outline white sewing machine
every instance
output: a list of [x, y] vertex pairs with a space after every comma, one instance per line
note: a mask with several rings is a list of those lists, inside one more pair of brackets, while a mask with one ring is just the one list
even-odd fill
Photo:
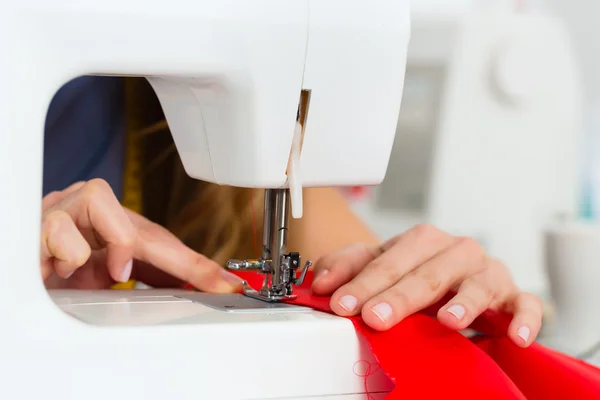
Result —
[[582, 94], [578, 68], [566, 28], [557, 17], [540, 11], [517, 12], [505, 9], [481, 9], [448, 2], [446, 8], [418, 6], [422, 3], [416, 1], [411, 16], [412, 27], [402, 108], [387, 176], [370, 200], [356, 205], [357, 210], [384, 239], [423, 220], [453, 233], [477, 238], [491, 254], [504, 261], [523, 290], [543, 295], [546, 289], [543, 232], [557, 215], [576, 216], [578, 211], [580, 146], [582, 142]]
[[[157, 1], [28, 0], [1, 3], [0, 10], [0, 186], [0, 253], [2, 257], [0, 359], [0, 398], [90, 399], [257, 399], [293, 398], [365, 399], [364, 379], [356, 375], [355, 361], [371, 358], [348, 320], [279, 302], [302, 276], [298, 256], [284, 253], [288, 201], [294, 216], [301, 217], [301, 187], [376, 184], [383, 180], [393, 142], [401, 99], [410, 28], [408, 0], [185, 0]], [[66, 81], [83, 74], [135, 75], [147, 77], [161, 101], [187, 172], [193, 177], [222, 184], [270, 189], [266, 203], [265, 255], [276, 261], [231, 262], [229, 268], [259, 268], [270, 278], [257, 299], [246, 296], [183, 295], [189, 292], [159, 290], [98, 292], [46, 291], [39, 273], [40, 204], [42, 184], [42, 148], [45, 113], [54, 94]], [[381, 396], [393, 386], [380, 373], [369, 379], [369, 391]]]

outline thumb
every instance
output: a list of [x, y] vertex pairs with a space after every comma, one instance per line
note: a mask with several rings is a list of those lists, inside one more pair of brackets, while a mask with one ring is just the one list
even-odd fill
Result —
[[315, 263], [314, 270], [313, 292], [318, 295], [330, 295], [343, 285], [349, 282], [370, 262], [380, 255], [380, 246], [369, 244], [353, 244], [338, 251], [325, 256], [321, 258]]

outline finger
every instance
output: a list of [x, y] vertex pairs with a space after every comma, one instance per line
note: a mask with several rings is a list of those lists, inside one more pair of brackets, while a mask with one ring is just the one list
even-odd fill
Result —
[[470, 277], [460, 284], [457, 294], [438, 310], [437, 316], [438, 320], [443, 324], [453, 329], [464, 329], [473, 323], [473, 321], [490, 307], [497, 298], [505, 298], [513, 295], [517, 290], [512, 281], [508, 269], [499, 261], [492, 259], [488, 259], [486, 268], [481, 272]]
[[389, 242], [383, 247], [385, 251], [371, 262], [351, 281], [337, 290], [331, 298], [331, 309], [339, 315], [346, 316], [358, 314], [366, 301], [396, 284], [401, 278], [452, 244], [455, 238], [429, 225], [419, 225]]
[[70, 194], [75, 191], [82, 187], [86, 183], [81, 181], [73, 184], [61, 191], [55, 191], [48, 194], [42, 199], [42, 211], [44, 212], [53, 207], [61, 201]]
[[107, 247], [107, 268], [111, 276], [115, 281], [122, 282], [129, 280], [132, 269], [132, 262], [137, 234], [133, 224], [116, 198], [108, 183], [98, 178], [87, 182], [77, 189], [73, 189], [70, 194], [53, 208], [68, 212], [92, 248], [98, 248]]
[[543, 307], [540, 299], [533, 294], [521, 292], [513, 298], [509, 305], [514, 311], [514, 316], [508, 330], [508, 335], [514, 343], [521, 347], [527, 347], [533, 343], [538, 335], [542, 325]]
[[136, 249], [136, 258], [165, 272], [204, 291], [218, 293], [229, 293], [239, 291], [241, 287], [242, 279], [230, 273], [213, 261], [189, 248], [168, 231], [157, 224], [149, 223], [139, 231], [138, 240], [138, 245]]
[[484, 268], [486, 259], [485, 254], [478, 244], [471, 239], [462, 239], [447, 250], [439, 254], [404, 277], [395, 285], [365, 303], [362, 309], [363, 320], [371, 327], [378, 330], [384, 330], [396, 324], [406, 317], [419, 311], [440, 300], [449, 290], [468, 276], [478, 273]]
[[371, 261], [381, 254], [380, 247], [367, 244], [353, 244], [339, 251], [335, 252], [323, 257], [316, 262], [314, 268], [315, 276], [312, 287], [314, 293], [318, 295], [330, 295], [341, 286], [347, 283], [353, 278]]
[[136, 259], [134, 262], [134, 266], [132, 275], [132, 279], [143, 283], [155, 288], [166, 288], [183, 287], [186, 282], [164, 271], [149, 264]]
[[41, 268], [44, 281], [54, 272], [62, 278], [66, 279], [70, 277], [75, 270], [85, 264], [91, 253], [91, 248], [79, 231], [71, 218], [66, 212], [57, 210], [49, 213], [45, 215], [42, 225], [41, 260]]

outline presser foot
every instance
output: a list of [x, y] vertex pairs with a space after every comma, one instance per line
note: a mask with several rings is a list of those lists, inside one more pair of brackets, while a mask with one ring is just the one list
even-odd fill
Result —
[[280, 302], [286, 300], [294, 300], [297, 296], [293, 294], [289, 295], [279, 295], [275, 293], [271, 290], [266, 289], [262, 289], [258, 291], [254, 289], [245, 281], [242, 282], [243, 288], [243, 294], [246, 296], [263, 301], [271, 303]]
[[[280, 265], [274, 268], [279, 268], [279, 280], [277, 281], [274, 277], [272, 261], [263, 259], [253, 260], [231, 260], [226, 264], [226, 269], [234, 271], [255, 271], [265, 275], [264, 283], [260, 290], [254, 290], [245, 280], [243, 283], [243, 294], [249, 297], [268, 302], [278, 302], [286, 300], [292, 300], [297, 297], [293, 293], [292, 285], [300, 286], [303, 283], [308, 270], [312, 265], [312, 261], [307, 261], [301, 269], [299, 268], [300, 264], [300, 257], [298, 253], [291, 253], [283, 256]], [[300, 269], [300, 273], [297, 277], [296, 272]]]

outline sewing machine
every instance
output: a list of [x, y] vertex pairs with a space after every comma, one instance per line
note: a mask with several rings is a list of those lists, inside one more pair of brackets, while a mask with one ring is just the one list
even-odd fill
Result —
[[[280, 301], [293, 295], [309, 264], [286, 250], [286, 224], [289, 217], [302, 217], [302, 188], [311, 186], [372, 185], [383, 180], [392, 146], [401, 100], [410, 27], [408, 0], [174, 0], [170, 1], [104, 0], [4, 2], [0, 7], [0, 48], [3, 60], [0, 66], [0, 164], [0, 253], [3, 261], [0, 294], [3, 328], [0, 334], [0, 398], [89, 399], [234, 399], [319, 398], [356, 400], [365, 398], [365, 383], [354, 363], [373, 359], [348, 320]], [[86, 74], [145, 76], [151, 83], [162, 105], [188, 175], [224, 185], [266, 188], [264, 252], [260, 260], [230, 261], [229, 269], [254, 269], [266, 276], [264, 288], [237, 295], [213, 295], [174, 290], [94, 291], [46, 290], [39, 274], [39, 254], [43, 127], [48, 104], [58, 89], [71, 78]], [[369, 378], [369, 390], [376, 399], [393, 387], [381, 372]]]
[[434, 0], [434, 6], [426, 7], [416, 2], [411, 14], [412, 27], [402, 107], [387, 175], [368, 200], [356, 204], [356, 209], [381, 237], [387, 238], [424, 220], [452, 233], [476, 238], [492, 255], [503, 260], [522, 289], [544, 296], [547, 290], [545, 265], [544, 230], [559, 216], [577, 217], [581, 178], [579, 174], [583, 128], [583, 115], [581, 78], [568, 31], [559, 17], [543, 11], [502, 9], [448, 2], [441, 9]]

